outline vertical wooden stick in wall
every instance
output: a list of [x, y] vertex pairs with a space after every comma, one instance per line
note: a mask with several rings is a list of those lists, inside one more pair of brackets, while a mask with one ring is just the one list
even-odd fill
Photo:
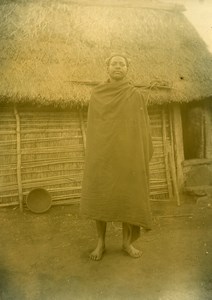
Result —
[[184, 148], [183, 139], [182, 122], [181, 115], [180, 106], [177, 102], [176, 104], [173, 104], [173, 112], [172, 116], [173, 124], [173, 130], [174, 144], [174, 148], [176, 161], [177, 175], [177, 179], [178, 187], [180, 192], [182, 191], [184, 183], [184, 178], [182, 162], [184, 161]]
[[173, 197], [173, 194], [172, 190], [170, 174], [168, 160], [168, 155], [167, 146], [166, 127], [166, 119], [164, 108], [162, 108], [162, 130], [163, 146], [164, 152], [165, 168], [167, 183], [168, 188], [169, 196], [172, 200]]
[[20, 127], [20, 117], [17, 109], [15, 105], [14, 107], [14, 112], [16, 120], [16, 130], [17, 148], [17, 181], [18, 185], [19, 201], [20, 210], [23, 211], [23, 194], [22, 187], [21, 170], [21, 144]]
[[205, 158], [210, 158], [210, 157], [212, 154], [212, 139], [211, 134], [212, 128], [210, 119], [210, 115], [212, 106], [212, 104], [210, 108], [209, 102], [204, 105], [204, 123], [205, 131], [204, 129], [205, 135], [205, 144], [204, 142], [205, 150]]
[[178, 187], [176, 171], [176, 160], [174, 156], [175, 155], [174, 146], [173, 126], [172, 121], [172, 112], [173, 111], [169, 110], [169, 116], [170, 132], [170, 136], [171, 142], [169, 152], [169, 159], [172, 176], [172, 180], [173, 184], [174, 195], [176, 199], [178, 205], [180, 205], [180, 199]]
[[86, 134], [84, 121], [83, 114], [83, 113], [80, 109], [79, 113], [80, 123], [82, 135], [83, 140], [84, 152], [86, 148]]
[[177, 203], [178, 206], [180, 206], [180, 199], [178, 187], [177, 181], [176, 170], [174, 164], [174, 160], [173, 155], [171, 151], [171, 148], [170, 151], [168, 153], [170, 165], [172, 177], [173, 183], [173, 187], [175, 196]]

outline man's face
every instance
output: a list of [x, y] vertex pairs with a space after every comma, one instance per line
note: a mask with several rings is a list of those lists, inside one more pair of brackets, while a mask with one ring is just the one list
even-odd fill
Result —
[[126, 76], [128, 69], [126, 62], [126, 61], [123, 57], [119, 56], [114, 56], [110, 61], [108, 68], [108, 73], [111, 79], [117, 81], [121, 80]]

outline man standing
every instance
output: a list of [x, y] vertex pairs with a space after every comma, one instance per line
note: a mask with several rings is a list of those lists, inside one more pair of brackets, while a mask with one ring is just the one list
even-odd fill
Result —
[[106, 83], [99, 84], [94, 90], [91, 97], [88, 114], [87, 141], [85, 167], [82, 189], [81, 208], [81, 214], [96, 221], [98, 240], [97, 246], [89, 257], [94, 260], [100, 260], [105, 250], [105, 242], [106, 226], [108, 221], [122, 222], [123, 234], [123, 250], [127, 252], [130, 256], [136, 258], [141, 256], [141, 252], [132, 245], [135, 240], [140, 236], [140, 227], [147, 229], [151, 229], [151, 215], [149, 203], [149, 190], [148, 186], [149, 170], [149, 161], [152, 155], [152, 143], [150, 134], [147, 110], [142, 96], [139, 91], [128, 82], [126, 78], [129, 66], [129, 61], [125, 55], [119, 54], [114, 54], [107, 59], [107, 68], [109, 79]]

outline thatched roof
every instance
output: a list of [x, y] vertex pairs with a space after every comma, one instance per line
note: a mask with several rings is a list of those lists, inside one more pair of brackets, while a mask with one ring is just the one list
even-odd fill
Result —
[[129, 73], [129, 78], [138, 85], [147, 87], [151, 86], [150, 101], [156, 103], [161, 103], [175, 101], [185, 102], [207, 98], [212, 96], [212, 59], [205, 45], [195, 30], [183, 15], [181, 6], [160, 3], [152, 1], [87, 1], [56, 0], [46, 1], [30, 1], [26, 0], [12, 1], [5, 0], [0, 6], [0, 95], [2, 100], [22, 102], [26, 101], [48, 104], [67, 104], [82, 105], [88, 102], [92, 85], [83, 82], [95, 83], [106, 79], [106, 73], [105, 60], [112, 51], [122, 50], [129, 54], [132, 62]]

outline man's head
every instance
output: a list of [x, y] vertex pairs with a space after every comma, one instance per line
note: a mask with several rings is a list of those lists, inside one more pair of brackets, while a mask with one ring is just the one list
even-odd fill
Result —
[[124, 55], [118, 54], [116, 54], [109, 57], [106, 62], [107, 64], [107, 69], [110, 79], [114, 81], [118, 81], [123, 80], [126, 76], [128, 71], [129, 61]]

